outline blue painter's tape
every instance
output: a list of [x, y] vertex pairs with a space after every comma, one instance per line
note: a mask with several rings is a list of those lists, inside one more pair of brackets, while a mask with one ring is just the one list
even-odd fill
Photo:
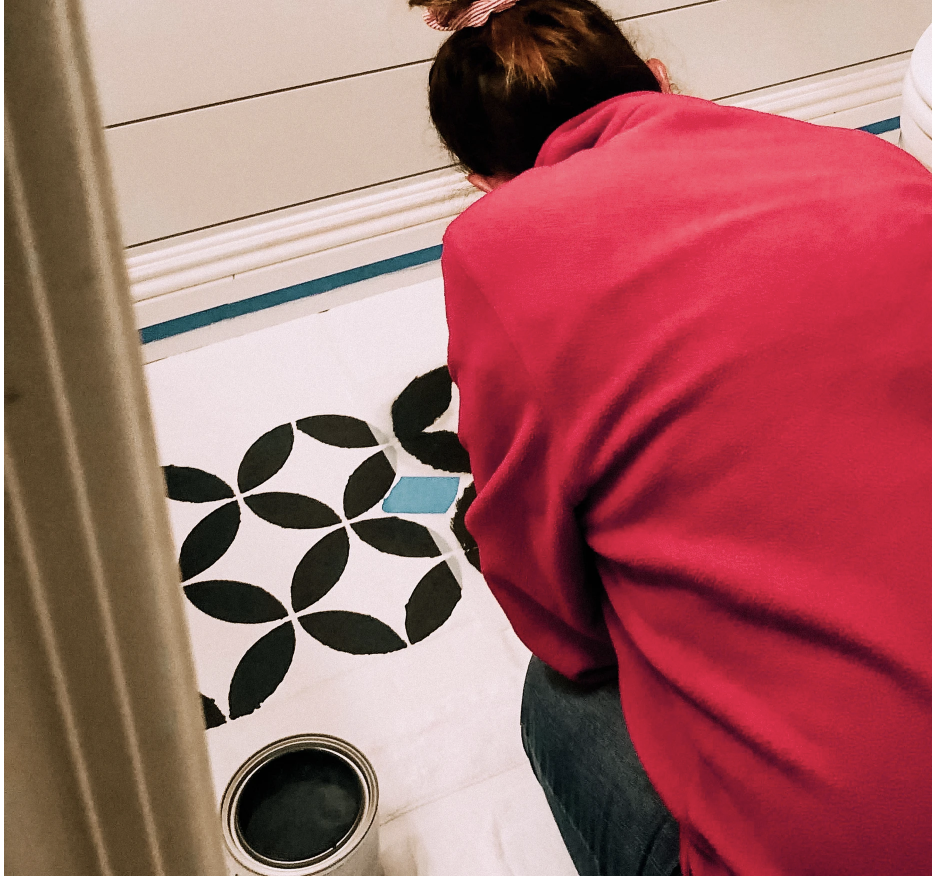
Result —
[[877, 122], [864, 126], [858, 129], [874, 134], [882, 134], [900, 128], [900, 117], [895, 117]]
[[450, 508], [456, 497], [459, 485], [459, 477], [402, 477], [382, 503], [382, 509], [389, 513], [444, 513]]
[[143, 344], [167, 338], [228, 319], [259, 311], [285, 303], [308, 297], [378, 276], [438, 260], [442, 252], [442, 244], [383, 260], [239, 301], [226, 304], [142, 328], [139, 333]]

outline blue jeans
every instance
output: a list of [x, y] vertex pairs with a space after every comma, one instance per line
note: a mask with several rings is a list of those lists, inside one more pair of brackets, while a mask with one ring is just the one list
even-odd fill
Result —
[[537, 658], [532, 657], [526, 676], [521, 711], [522, 738], [530, 763], [543, 789], [564, 842], [580, 876], [679, 876], [679, 827], [649, 781], [630, 740], [620, 704], [618, 683], [591, 689], [582, 688], [553, 671]]

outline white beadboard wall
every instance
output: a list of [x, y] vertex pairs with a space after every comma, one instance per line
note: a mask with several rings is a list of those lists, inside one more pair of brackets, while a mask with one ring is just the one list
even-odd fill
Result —
[[[261, 4], [244, 0], [133, 0], [84, 0], [84, 14], [140, 325], [172, 319], [219, 301], [237, 300], [294, 283], [438, 243], [450, 218], [468, 202], [429, 123], [425, 88], [430, 61], [446, 35], [430, 30], [404, 0], [267, 0]], [[898, 113], [899, 88], [912, 47], [932, 20], [932, 0], [883, 0], [605, 0], [603, 5], [633, 39], [641, 55], [661, 58], [684, 93], [852, 127]]]
[[[198, 3], [168, 0], [84, 0], [85, 21], [91, 40], [105, 124], [112, 125], [246, 97], [429, 60], [447, 36], [424, 26], [420, 12], [408, 9], [406, 0], [266, 0], [260, 3], [243, 0], [204, 0]], [[602, 5], [617, 19], [641, 16], [692, 4], [683, 0], [613, 0]]]

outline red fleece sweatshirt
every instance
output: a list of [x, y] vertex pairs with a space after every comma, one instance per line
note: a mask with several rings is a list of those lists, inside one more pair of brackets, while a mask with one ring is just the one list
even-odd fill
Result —
[[564, 124], [546, 142], [533, 168], [480, 199], [452, 223], [445, 236], [442, 262], [449, 328], [449, 367], [461, 395], [459, 437], [470, 454], [478, 495], [467, 516], [489, 586], [528, 648], [560, 673], [582, 681], [617, 672], [629, 732], [650, 778], [680, 825], [684, 874], [899, 876], [932, 872], [932, 176], [911, 156], [868, 133], [825, 127], [677, 95], [634, 93], [609, 100]]

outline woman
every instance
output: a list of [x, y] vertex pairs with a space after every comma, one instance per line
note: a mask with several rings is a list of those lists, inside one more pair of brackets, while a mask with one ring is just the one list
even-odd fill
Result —
[[460, 393], [460, 436], [471, 460], [478, 494], [465, 520], [479, 547], [483, 574], [517, 633], [534, 654], [525, 688], [521, 726], [526, 749], [580, 874], [741, 874], [747, 876], [923, 873], [932, 868], [932, 176], [914, 158], [868, 133], [822, 127], [672, 93], [663, 64], [639, 59], [611, 19], [589, 0], [412, 0], [433, 27], [453, 29], [430, 69], [430, 110], [439, 134], [475, 185], [488, 193], [449, 225], [442, 260], [449, 328], [449, 367]]

